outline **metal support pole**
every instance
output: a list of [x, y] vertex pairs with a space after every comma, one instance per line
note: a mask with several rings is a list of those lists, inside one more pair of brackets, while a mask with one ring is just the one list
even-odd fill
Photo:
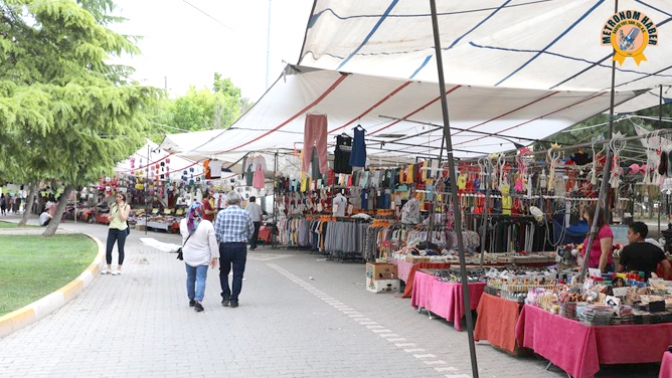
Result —
[[274, 156], [274, 165], [273, 186], [273, 196], [272, 194], [273, 202], [273, 224], [277, 226], [277, 202], [275, 196], [276, 195], [275, 190], [275, 186], [277, 182], [278, 160], [278, 152], [277, 150]]
[[482, 268], [484, 264], [484, 259], [485, 247], [487, 235], [487, 224], [489, 216], [489, 203], [491, 191], [491, 173], [493, 166], [488, 158], [485, 163], [485, 167], [487, 167], [485, 177], [486, 192], [485, 199], [485, 204], [484, 208], [483, 217], [481, 241], [481, 250], [480, 267]]
[[271, 0], [268, 0], [268, 10], [267, 33], [267, 41], [266, 62], [265, 85], [265, 90], [268, 90], [269, 84], [269, 77], [270, 55], [270, 41], [271, 33], [270, 29], [271, 25]]
[[473, 322], [471, 310], [470, 297], [466, 267], [466, 263], [462, 230], [462, 213], [458, 197], [455, 161], [450, 130], [449, 115], [446, 94], [439, 29], [436, 5], [436, 0], [430, 0], [431, 14], [433, 30], [435, 54], [437, 62], [438, 76], [441, 98], [441, 103], [443, 119], [443, 131], [447, 153], [451, 186], [451, 196], [455, 213], [454, 220], [454, 229], [456, 233], [460, 265], [461, 279], [461, 283], [463, 291], [465, 309], [472, 370], [472, 378], [479, 378], [473, 330]]
[[[601, 210], [607, 211], [608, 202], [606, 200], [609, 184], [609, 179], [611, 171], [611, 148], [606, 147], [606, 158], [599, 195], [594, 214], [594, 219], [592, 219], [591, 231], [588, 237], [588, 242], [585, 247], [586, 251], [582, 267], [580, 278], [582, 280], [585, 278], [588, 267], [588, 262], [590, 258], [592, 244], [599, 230], [597, 228], [598, 220], [601, 215]], [[616, 60], [612, 60], [611, 90], [610, 106], [609, 121], [609, 126], [607, 140], [608, 142], [613, 138], [614, 122], [615, 88]], [[615, 0], [615, 13], [618, 13], [618, 0]]]
[[[661, 84], [659, 92], [659, 121], [658, 128], [661, 128], [662, 124], [662, 118], [663, 96], [663, 87]], [[661, 230], [661, 209], [660, 209], [662, 205], [662, 191], [661, 189], [659, 199], [660, 197], [658, 208], [658, 234], [660, 238]]]
[[149, 187], [149, 169], [150, 157], [149, 159], [150, 151], [150, 145], [148, 142], [147, 146], [148, 150], [147, 151], [147, 161], [145, 167], [146, 171], [145, 194], [145, 235], [147, 235], [148, 229], [148, 209]]

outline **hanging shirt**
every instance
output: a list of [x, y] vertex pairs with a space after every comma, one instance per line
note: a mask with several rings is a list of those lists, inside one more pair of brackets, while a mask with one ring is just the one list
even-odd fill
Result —
[[365, 130], [361, 126], [357, 126], [354, 130], [354, 139], [351, 153], [349, 157], [349, 165], [353, 167], [366, 167], [366, 155], [365, 134]]
[[218, 160], [211, 160], [209, 164], [210, 172], [210, 178], [213, 179], [217, 179], [221, 178], [222, 168], [222, 162]]
[[349, 164], [350, 155], [352, 150], [352, 138], [346, 134], [341, 134], [336, 137], [337, 140], [334, 152], [334, 173], [344, 173], [348, 174], [352, 173], [352, 168]]
[[254, 158], [253, 163], [254, 170], [253, 181], [253, 188], [260, 189], [264, 188], [264, 176], [266, 169], [266, 163], [264, 157], [260, 155]]
[[343, 196], [339, 194], [334, 197], [334, 198], [332, 202], [332, 211], [333, 215], [338, 216], [345, 216], [345, 212], [347, 205], [347, 199]]
[[401, 222], [405, 224], [416, 224], [420, 222], [420, 209], [419, 202], [416, 198], [412, 198], [403, 206], [402, 211]]

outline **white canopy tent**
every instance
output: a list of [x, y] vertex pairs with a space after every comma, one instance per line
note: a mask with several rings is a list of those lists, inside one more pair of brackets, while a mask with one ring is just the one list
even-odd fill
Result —
[[[285, 73], [254, 107], [223, 133], [184, 155], [193, 157], [222, 156], [235, 160], [250, 152], [302, 148], [305, 114], [310, 113], [326, 114], [329, 121], [329, 143], [335, 142], [334, 137], [342, 132], [348, 132], [359, 123], [367, 130], [367, 150], [370, 156], [403, 157], [415, 156], [438, 157], [442, 136], [441, 121], [442, 117], [437, 84], [319, 70], [288, 66]], [[512, 141], [526, 141], [543, 138], [609, 108], [609, 93], [605, 91], [596, 92], [576, 91], [552, 91], [506, 88], [488, 88], [453, 84], [447, 92], [456, 155], [466, 157], [513, 149]], [[637, 92], [619, 91], [615, 97], [618, 104], [636, 97]], [[380, 116], [399, 118], [404, 120], [384, 118]], [[422, 121], [425, 125], [409, 121]], [[474, 131], [458, 131], [459, 128]], [[489, 136], [489, 132], [500, 136]]]
[[[614, 13], [614, 1], [594, 0], [552, 0], [544, 1], [522, 0], [481, 0], [477, 2], [442, 1], [437, 3], [446, 83], [478, 86], [549, 90], [579, 90], [596, 92], [611, 89], [612, 47], [600, 45], [602, 27]], [[382, 1], [370, 2], [318, 0], [311, 15], [299, 64], [309, 67], [432, 82], [438, 82], [428, 1]], [[649, 46], [644, 52], [648, 60], [637, 66], [631, 58], [622, 66], [617, 65], [616, 88], [620, 91], [649, 89], [661, 84], [672, 84], [672, 51], [667, 44], [672, 42], [672, 6], [668, 0], [618, 0], [619, 11], [635, 10], [644, 14], [656, 23], [660, 46]], [[657, 94], [649, 106], [656, 105]]]
[[[166, 163], [170, 169], [169, 174], [172, 179], [178, 179], [182, 176], [185, 169], [188, 171], [188, 175], [195, 177], [203, 174], [203, 166], [196, 161], [172, 154], [165, 150], [159, 148], [159, 145], [146, 138], [146, 143], [127, 159], [119, 163], [115, 169], [117, 173], [132, 175], [139, 170], [145, 170], [148, 163], [159, 164], [162, 162]], [[133, 166], [131, 164], [131, 159], [135, 160]], [[195, 169], [192, 173], [188, 170], [191, 168]], [[143, 177], [147, 176], [143, 173]]]
[[[329, 121], [329, 143], [333, 146], [333, 137], [360, 124], [367, 130], [367, 149], [370, 157], [438, 157], [442, 141], [442, 118], [434, 57], [432, 29], [428, 2], [395, 0], [371, 2], [317, 0], [308, 24], [299, 66], [289, 66], [259, 102], [229, 129], [183, 154], [196, 159], [215, 156], [233, 161], [253, 152], [302, 149], [305, 114], [325, 113]], [[614, 12], [613, 2], [602, 0], [509, 0], [484, 0], [477, 2], [439, 2], [438, 7], [454, 152], [457, 157], [471, 157], [515, 148], [513, 142], [525, 144], [544, 138], [610, 108], [611, 47], [600, 45], [601, 27]], [[631, 58], [616, 68], [616, 112], [637, 110], [658, 104], [656, 85], [672, 83], [672, 50], [663, 46], [649, 46], [645, 51], [648, 60], [636, 66]], [[619, 8], [640, 10], [657, 23], [660, 43], [672, 40], [672, 8], [663, 0], [620, 0]]]

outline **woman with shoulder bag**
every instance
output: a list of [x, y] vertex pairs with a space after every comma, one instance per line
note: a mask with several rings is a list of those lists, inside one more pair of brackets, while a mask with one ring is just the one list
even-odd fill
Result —
[[[127, 220], [130, 214], [131, 209], [126, 200], [126, 194], [119, 191], [116, 195], [116, 200], [110, 209], [108, 216], [110, 221], [107, 241], [106, 256], [107, 268], [100, 273], [105, 274], [120, 275], [123, 262], [125, 257], [124, 250], [126, 238], [128, 234], [128, 227]], [[116, 241], [119, 255], [118, 262], [118, 268], [114, 271], [111, 270], [112, 258], [112, 251]]]
[[213, 225], [209, 220], [203, 219], [204, 212], [204, 208], [203, 204], [199, 202], [194, 202], [189, 209], [187, 217], [180, 222], [180, 232], [183, 239], [183, 243], [182, 251], [187, 273], [187, 278], [186, 283], [189, 302], [189, 306], [194, 307], [196, 312], [200, 312], [204, 310], [202, 303], [205, 291], [208, 265], [214, 269], [217, 265], [217, 261], [219, 257], [219, 247], [216, 238]]

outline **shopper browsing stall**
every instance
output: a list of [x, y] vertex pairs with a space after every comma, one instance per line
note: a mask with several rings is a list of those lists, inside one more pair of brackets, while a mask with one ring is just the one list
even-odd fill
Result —
[[[581, 258], [584, 259], [587, 250], [591, 251], [588, 263], [588, 268], [599, 268], [602, 273], [613, 269], [613, 240], [614, 236], [612, 230], [605, 220], [604, 214], [600, 214], [597, 223], [598, 232], [595, 236], [591, 246], [587, 246], [589, 237], [584, 240], [584, 248], [581, 252]], [[583, 216], [588, 223], [589, 227], [591, 226], [595, 217], [596, 207], [592, 206], [585, 210]]]
[[648, 228], [646, 224], [642, 222], [633, 222], [628, 229], [628, 239], [630, 244], [624, 248], [621, 253], [617, 271], [631, 271], [644, 272], [646, 279], [650, 278], [652, 272], [656, 272], [659, 264], [663, 267], [665, 277], [669, 277], [672, 266], [665, 256], [664, 252], [657, 246], [645, 241], [648, 234]]
[[203, 194], [202, 202], [204, 211], [203, 214], [203, 219], [207, 220], [213, 223], [217, 212], [213, 206], [212, 203], [212, 196], [208, 190], [206, 190]]
[[251, 196], [247, 205], [245, 209], [250, 215], [252, 219], [254, 226], [254, 231], [250, 239], [250, 246], [251, 250], [255, 250], [257, 248], [258, 236], [261, 225], [263, 218], [263, 211], [260, 205], [256, 203], [256, 196]]

